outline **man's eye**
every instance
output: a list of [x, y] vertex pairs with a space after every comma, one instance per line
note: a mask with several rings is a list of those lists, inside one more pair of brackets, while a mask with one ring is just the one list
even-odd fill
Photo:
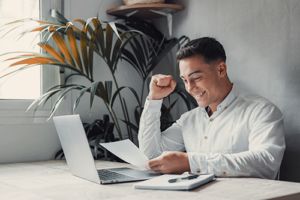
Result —
[[188, 81], [186, 80], [181, 80], [185, 83]]
[[193, 79], [195, 80], [200, 80], [201, 77], [197, 77], [195, 78]]

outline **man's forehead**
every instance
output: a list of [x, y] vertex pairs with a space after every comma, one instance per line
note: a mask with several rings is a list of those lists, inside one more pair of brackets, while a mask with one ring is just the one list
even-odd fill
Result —
[[[202, 71], [200, 70], [196, 70], [194, 71], [193, 71], [189, 73], [188, 74], [187, 76], [189, 77], [194, 74], [198, 73], [202, 73]], [[184, 78], [184, 75], [182, 74], [179, 75], [181, 76], [179, 77]]]

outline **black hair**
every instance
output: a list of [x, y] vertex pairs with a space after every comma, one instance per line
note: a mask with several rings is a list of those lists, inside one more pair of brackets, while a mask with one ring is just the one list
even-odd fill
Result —
[[195, 39], [189, 42], [179, 49], [179, 50], [176, 55], [176, 60], [179, 61], [182, 59], [193, 56], [194, 55], [199, 55], [203, 56], [205, 62], [209, 64], [213, 63], [214, 62], [219, 62], [221, 61], [226, 62], [226, 56], [225, 51], [221, 43], [218, 42], [215, 38], [207, 37], [203, 37], [201, 38]]

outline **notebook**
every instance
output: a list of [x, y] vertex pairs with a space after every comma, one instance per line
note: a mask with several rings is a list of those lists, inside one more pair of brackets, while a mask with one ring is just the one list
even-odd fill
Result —
[[133, 187], [135, 189], [142, 189], [163, 190], [192, 190], [209, 182], [215, 180], [214, 178], [214, 174], [209, 174], [201, 175], [198, 177], [194, 179], [181, 181], [177, 182], [169, 183], [169, 180], [174, 179], [187, 177], [192, 175], [170, 175], [166, 174], [152, 179], [134, 184]]

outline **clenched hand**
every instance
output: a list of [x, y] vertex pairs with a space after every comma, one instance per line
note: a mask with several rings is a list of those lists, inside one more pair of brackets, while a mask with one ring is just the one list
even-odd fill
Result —
[[176, 83], [171, 75], [163, 75], [160, 74], [152, 76], [152, 78], [150, 84], [150, 91], [148, 97], [149, 100], [158, 100], [162, 99], [170, 94], [175, 89], [176, 85]]

